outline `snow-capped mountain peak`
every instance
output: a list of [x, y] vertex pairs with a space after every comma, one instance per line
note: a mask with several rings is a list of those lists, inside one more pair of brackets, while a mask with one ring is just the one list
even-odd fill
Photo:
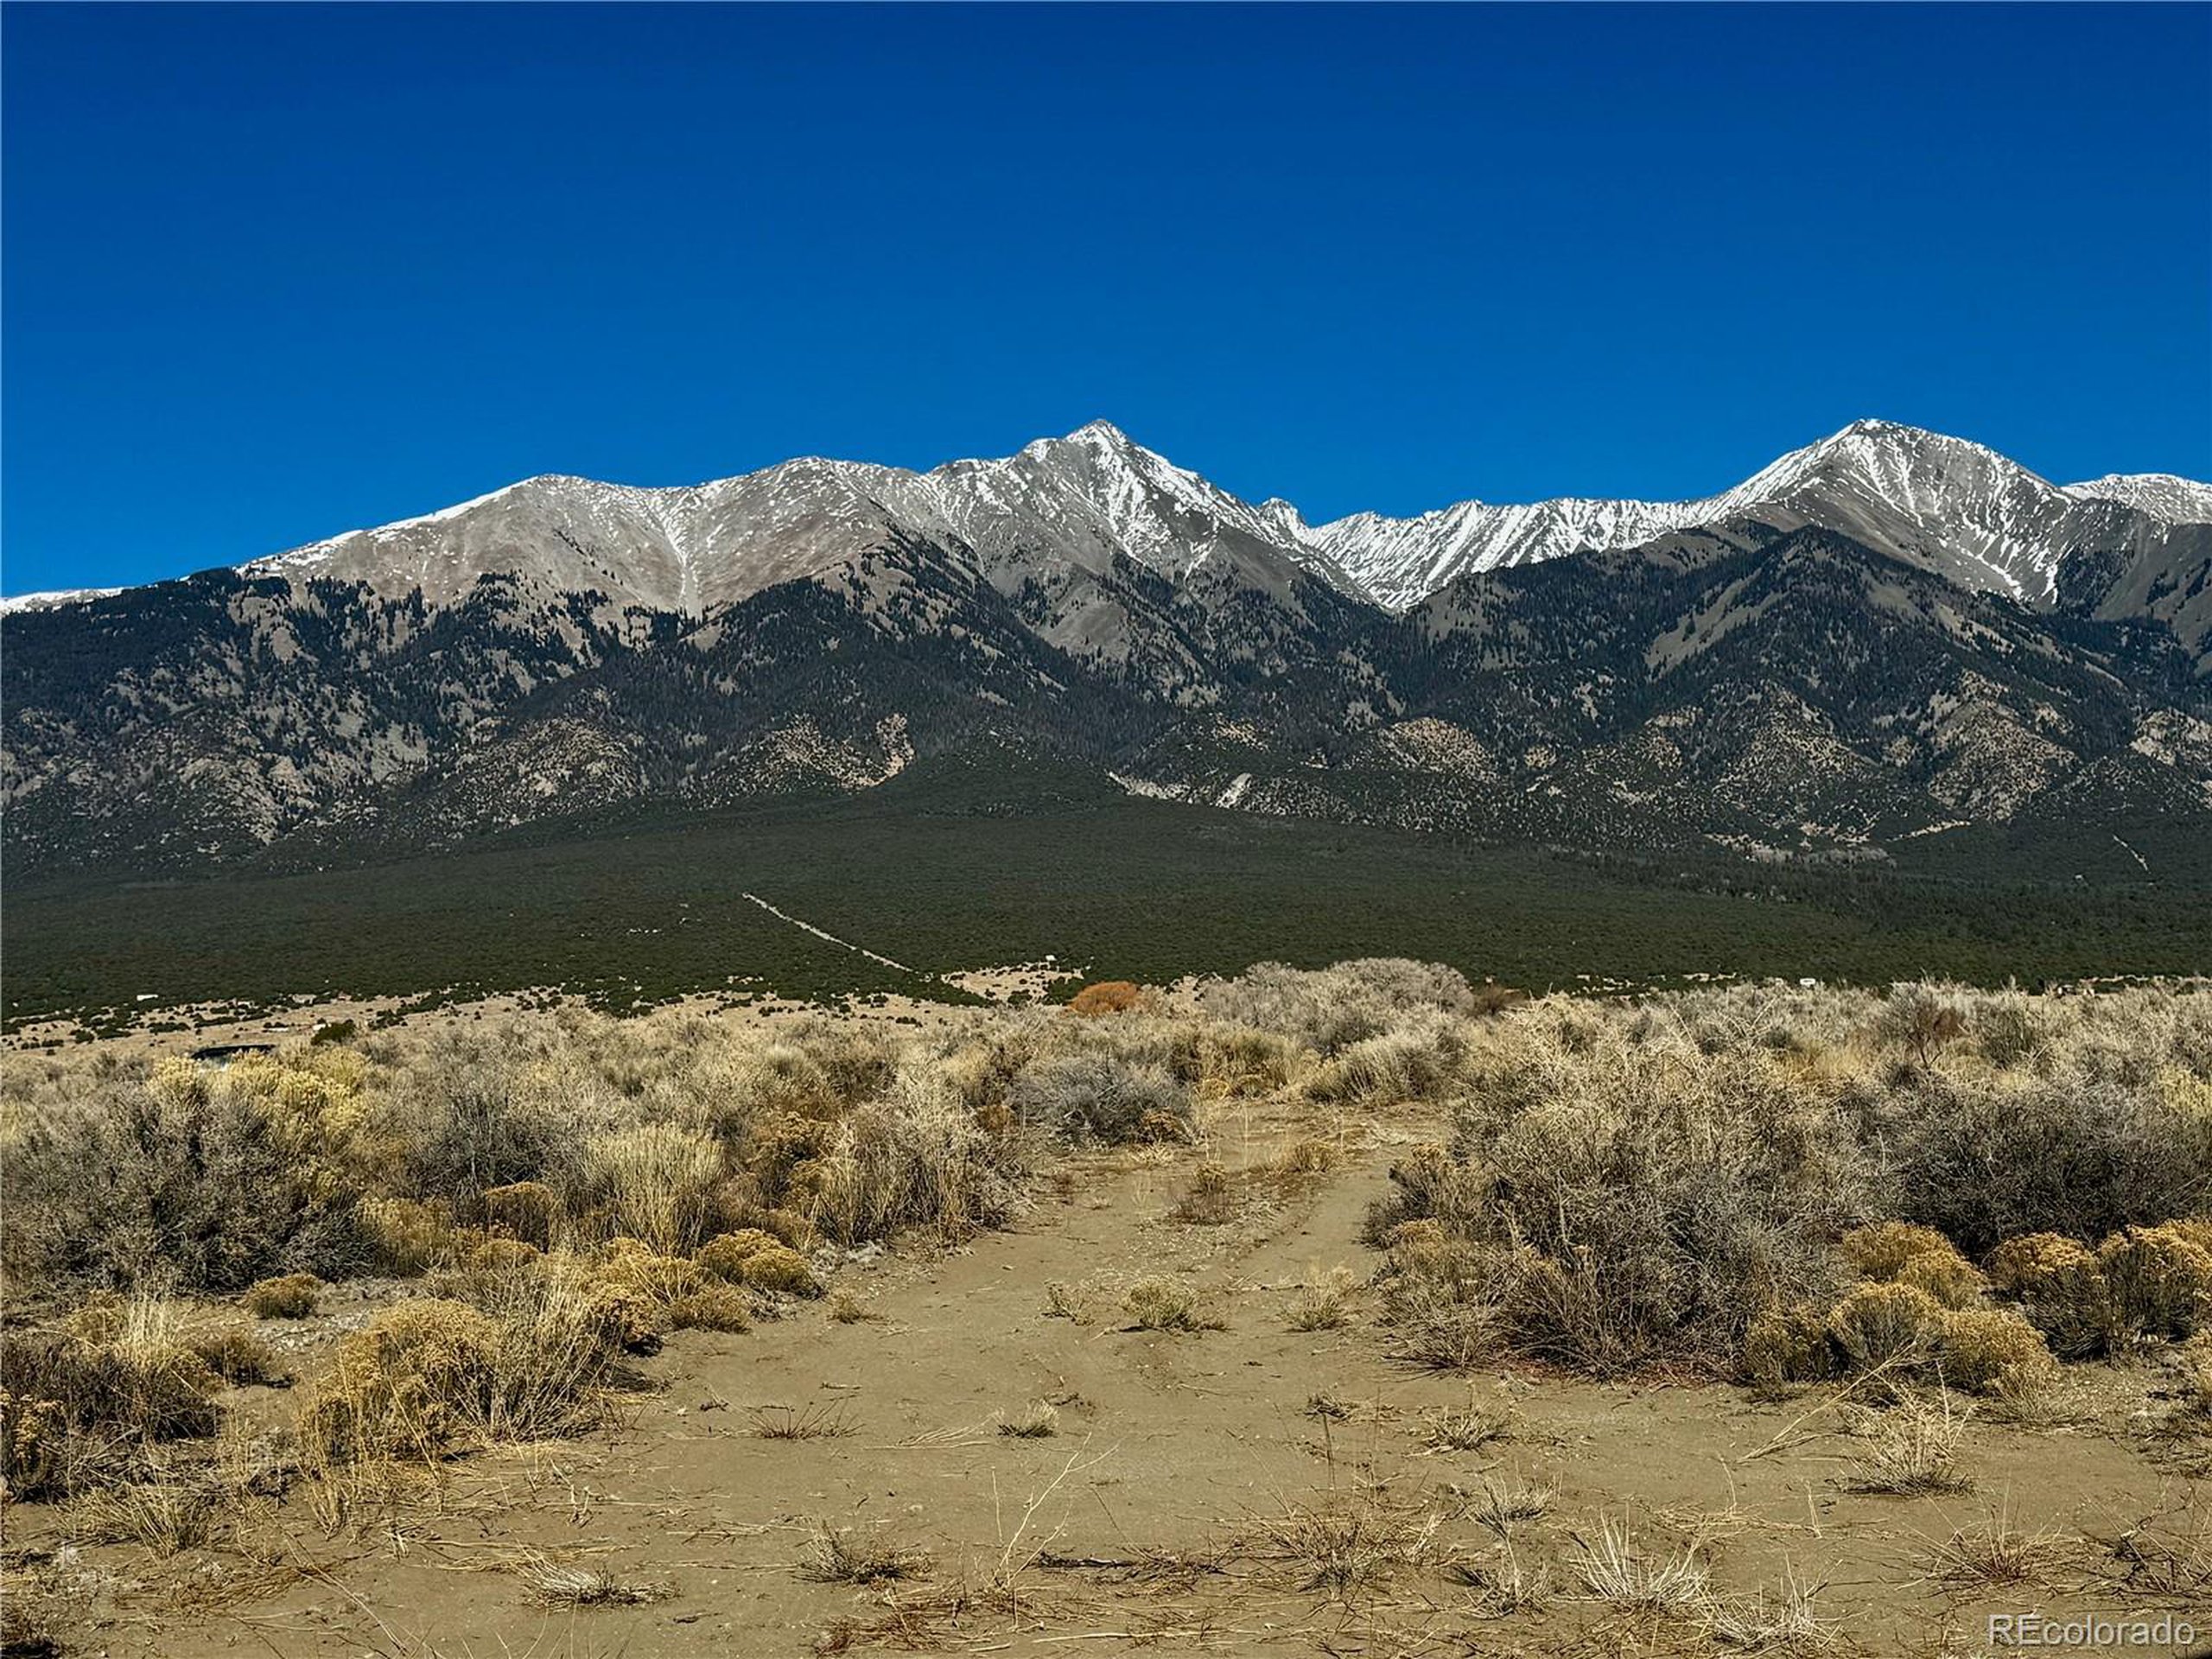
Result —
[[[2075, 510], [2086, 490], [2064, 491], [1983, 445], [1897, 423], [1867, 418], [1780, 457], [1732, 488], [1704, 498], [1664, 502], [1565, 498], [1525, 505], [1493, 505], [1474, 499], [1407, 520], [1363, 513], [1306, 530], [1304, 539], [1333, 556], [1383, 606], [1402, 610], [1468, 572], [1529, 563], [1580, 551], [1623, 549], [1690, 527], [1780, 512], [1833, 528], [1974, 588], [2044, 604], [2055, 594], [2057, 567], [2084, 533]], [[2145, 488], [2126, 504], [2172, 523], [2162, 508], [2185, 494]]]
[[2064, 486], [2065, 493], [2078, 499], [2111, 500], [2167, 523], [2212, 523], [2212, 486], [2171, 474], [2109, 474], [2095, 480]]
[[2120, 535], [2113, 514], [2137, 515], [2158, 526], [2212, 521], [2212, 485], [2158, 474], [2117, 475], [2061, 488], [1982, 445], [1894, 422], [1862, 419], [1777, 459], [1729, 490], [1681, 501], [1567, 497], [1518, 505], [1468, 499], [1408, 518], [1361, 512], [1316, 525], [1281, 497], [1254, 505], [1153, 451], [1102, 418], [1000, 459], [951, 461], [925, 473], [811, 456], [700, 485], [652, 489], [549, 473], [429, 513], [324, 539], [240, 567], [250, 575], [359, 580], [379, 590], [450, 603], [493, 573], [556, 592], [599, 591], [621, 602], [696, 613], [779, 582], [842, 568], [896, 539], [937, 543], [1010, 594], [1033, 579], [1104, 581], [1124, 557], [1180, 584], [1201, 578], [1288, 596], [1304, 575], [1393, 610], [1407, 609], [1464, 575], [1592, 550], [1627, 549], [1682, 530], [1748, 518], [1819, 524], [1967, 586], [2040, 606], [2054, 600], [2058, 567], [2071, 550]]

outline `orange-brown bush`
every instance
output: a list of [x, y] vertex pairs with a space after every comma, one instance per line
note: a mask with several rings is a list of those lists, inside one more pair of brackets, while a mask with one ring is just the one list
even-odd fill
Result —
[[1086, 985], [1071, 998], [1066, 1005], [1071, 1014], [1092, 1017], [1126, 1013], [1143, 1006], [1147, 996], [1143, 988], [1129, 981], [1103, 981]]

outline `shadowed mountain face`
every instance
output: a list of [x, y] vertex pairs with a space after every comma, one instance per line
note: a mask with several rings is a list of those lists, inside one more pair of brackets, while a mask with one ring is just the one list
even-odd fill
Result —
[[1284, 502], [1250, 506], [1103, 426], [925, 474], [812, 460], [680, 491], [537, 478], [442, 512], [176, 582], [10, 605], [3, 658], [5, 834], [12, 872], [325, 861], [452, 842], [540, 820], [602, 823], [641, 810], [873, 787], [923, 756], [958, 753], [1074, 761], [1133, 791], [1257, 810], [1642, 852], [1717, 844], [1761, 858], [1891, 859], [1968, 834], [2106, 836], [2139, 857], [2203, 859], [2212, 773], [2212, 526], [2188, 519], [2212, 494], [2184, 480], [2119, 478], [2060, 489], [1971, 443], [1866, 422], [1698, 503], [1561, 502], [1309, 526]]

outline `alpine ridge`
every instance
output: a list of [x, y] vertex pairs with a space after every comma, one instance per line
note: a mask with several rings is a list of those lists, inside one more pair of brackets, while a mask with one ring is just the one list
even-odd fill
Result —
[[1675, 531], [1777, 511], [1839, 530], [1970, 587], [2042, 604], [2056, 597], [2057, 569], [2069, 552], [2113, 539], [2112, 505], [2160, 527], [2212, 521], [2212, 486], [2164, 475], [2116, 476], [2059, 487], [1979, 444], [1891, 423], [1866, 419], [1778, 459], [1731, 490], [1675, 503], [1573, 497], [1515, 505], [1467, 500], [1406, 520], [1364, 512], [1314, 526], [1281, 499], [1254, 507], [1097, 420], [1060, 439], [1039, 439], [1005, 460], [952, 461], [926, 473], [810, 457], [696, 486], [652, 489], [545, 475], [417, 518], [334, 537], [245, 565], [247, 573], [343, 576], [444, 601], [486, 572], [533, 576], [558, 591], [602, 584], [618, 598], [660, 608], [697, 610], [832, 564], [867, 537], [894, 525], [912, 534], [957, 537], [980, 551], [990, 569], [1041, 558], [1095, 570], [1118, 553], [1172, 578], [1217, 556], [1280, 593], [1287, 559], [1351, 595], [1403, 612], [1464, 575], [1583, 552], [1630, 548]]
[[2056, 486], [1976, 443], [1866, 420], [1784, 456], [1720, 494], [1674, 503], [1578, 499], [1310, 524], [1287, 500], [1249, 504], [1099, 421], [995, 460], [956, 461], [926, 472], [814, 458], [677, 489], [539, 475], [445, 509], [168, 583], [10, 601], [0, 670], [1, 830], [14, 872], [320, 862], [454, 842], [548, 820], [588, 829], [652, 805], [709, 810], [764, 798], [873, 789], [938, 756], [1077, 767], [1124, 791], [1258, 812], [1594, 849], [1701, 848], [1767, 860], [1924, 860], [1968, 842], [2126, 852], [2122, 874], [2204, 857], [2212, 835], [2212, 486], [2151, 474]]

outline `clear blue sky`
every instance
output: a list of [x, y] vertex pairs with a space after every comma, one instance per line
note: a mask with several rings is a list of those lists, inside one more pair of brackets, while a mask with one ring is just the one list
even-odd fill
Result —
[[1869, 414], [1973, 436], [2062, 480], [2115, 470], [2212, 473], [2212, 9], [2167, 8], [863, 9], [10, 6], [4, 10], [4, 591], [177, 575], [448, 504], [538, 471], [686, 483], [813, 452], [912, 465], [998, 453], [1099, 416], [1247, 497], [1287, 494], [1315, 516], [1574, 493], [1682, 496], [1732, 483], [1780, 451]]

